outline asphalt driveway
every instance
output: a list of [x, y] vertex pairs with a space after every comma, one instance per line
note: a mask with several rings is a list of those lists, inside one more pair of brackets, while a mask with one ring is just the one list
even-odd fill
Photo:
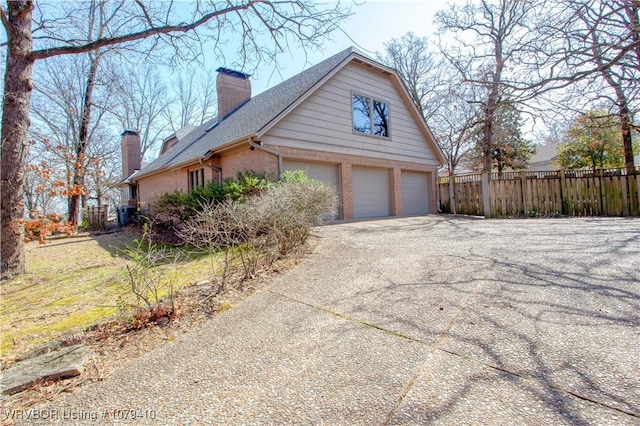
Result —
[[71, 414], [96, 413], [98, 422], [124, 420], [117, 410], [126, 410], [137, 422], [171, 424], [640, 424], [640, 220], [617, 218], [490, 220], [448, 216], [426, 216], [337, 224], [320, 228], [321, 242], [314, 254], [263, 290], [189, 334], [150, 353], [99, 383], [82, 388], [53, 409]]

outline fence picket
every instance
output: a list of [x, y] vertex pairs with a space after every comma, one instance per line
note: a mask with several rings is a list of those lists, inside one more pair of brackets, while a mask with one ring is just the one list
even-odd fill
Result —
[[83, 213], [88, 222], [89, 226], [95, 229], [102, 229], [106, 228], [108, 221], [108, 205], [104, 205], [99, 207], [94, 206], [90, 206], [84, 209]]
[[[498, 217], [530, 215], [534, 213], [544, 215], [563, 214], [571, 216], [593, 216], [597, 215], [616, 216], [640, 216], [640, 167], [632, 174], [627, 174], [626, 169], [586, 170], [566, 170], [546, 172], [512, 172], [492, 173], [489, 183], [489, 198], [491, 216]], [[441, 210], [448, 211], [445, 206], [450, 206], [449, 185], [454, 185], [452, 193], [457, 207], [457, 212], [462, 214], [483, 215], [482, 174], [467, 174], [440, 178], [438, 187], [440, 192]]]

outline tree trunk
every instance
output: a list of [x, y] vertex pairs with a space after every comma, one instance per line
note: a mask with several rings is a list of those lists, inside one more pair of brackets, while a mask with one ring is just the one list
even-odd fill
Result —
[[[625, 167], [628, 174], [633, 174], [635, 170], [632, 142], [632, 127], [631, 114], [627, 97], [623, 88], [621, 78], [615, 79], [610, 69], [605, 67], [600, 49], [600, 42], [595, 32], [591, 32], [591, 40], [593, 45], [592, 50], [596, 62], [601, 69], [601, 74], [607, 83], [614, 91], [616, 95], [616, 103], [618, 107], [618, 116], [624, 150], [625, 163]], [[637, 23], [637, 16], [634, 16], [633, 24]], [[637, 4], [636, 8], [633, 12], [637, 15]], [[637, 31], [631, 33], [637, 37]], [[634, 51], [638, 54], [638, 49]]]
[[622, 85], [619, 81], [615, 81], [609, 71], [603, 71], [602, 73], [606, 81], [614, 90], [616, 94], [616, 99], [618, 107], [618, 117], [622, 142], [624, 151], [625, 167], [628, 174], [633, 174], [635, 170], [633, 149], [632, 132], [632, 127], [631, 114], [628, 101], [623, 90]]
[[69, 209], [69, 221], [74, 227], [78, 227], [78, 219], [85, 185], [86, 163], [86, 152], [89, 136], [89, 129], [91, 117], [92, 99], [93, 90], [95, 86], [97, 73], [100, 57], [99, 52], [91, 61], [90, 69], [85, 91], [81, 123], [79, 131], [79, 141], [75, 151], [76, 156], [74, 165], [73, 192], [70, 198]]
[[489, 101], [485, 109], [485, 114], [483, 128], [482, 146], [483, 162], [483, 166], [482, 170], [485, 172], [491, 172], [492, 160], [491, 150], [492, 146], [493, 128], [493, 117], [495, 110], [495, 99], [490, 95]]
[[2, 118], [0, 161], [1, 184], [0, 219], [1, 224], [0, 273], [3, 278], [10, 278], [25, 272], [24, 243], [24, 225], [18, 221], [24, 217], [24, 184], [27, 155], [28, 128], [30, 124], [29, 107], [33, 84], [31, 78], [34, 63], [30, 55], [32, 51], [31, 21], [33, 6], [32, 0], [7, 1], [7, 15], [3, 22], [8, 34], [8, 50], [4, 84], [5, 88]]
[[628, 175], [632, 175], [635, 171], [632, 134], [632, 124], [630, 118], [631, 114], [626, 104], [620, 107], [620, 112], [619, 114], [622, 138], [624, 150], [625, 163], [625, 167]]
[[503, 49], [502, 41], [504, 36], [500, 29], [495, 39], [494, 53], [495, 67], [490, 85], [487, 103], [485, 107], [485, 115], [484, 119], [482, 144], [483, 152], [483, 171], [489, 173], [489, 178], [492, 168], [492, 154], [491, 156], [493, 137], [493, 128], [494, 116], [497, 108], [500, 95], [501, 74], [504, 66]]
[[635, 44], [634, 52], [637, 60], [636, 64], [636, 68], [640, 71], [640, 0], [632, 0], [625, 4], [625, 10], [629, 19], [629, 29], [631, 33], [632, 42]]

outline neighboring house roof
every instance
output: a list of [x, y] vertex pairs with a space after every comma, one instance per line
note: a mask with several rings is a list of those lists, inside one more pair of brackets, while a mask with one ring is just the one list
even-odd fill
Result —
[[530, 158], [529, 163], [534, 163], [549, 162], [555, 160], [557, 157], [557, 149], [560, 144], [554, 143], [536, 146], [536, 151], [534, 155]]
[[[319, 86], [336, 71], [355, 58], [359, 58], [362, 62], [375, 65], [387, 70], [396, 77], [402, 86], [401, 80], [394, 71], [374, 62], [356, 50], [350, 47], [314, 66], [248, 100], [218, 122], [217, 117], [206, 122], [191, 131], [173, 146], [137, 174], [135, 179], [163, 170], [189, 164], [214, 152], [254, 136], [258, 138], [283, 116], [303, 98]], [[434, 142], [434, 148], [439, 159], [444, 162], [444, 157], [438, 146]], [[426, 124], [422, 119], [426, 130], [435, 142]]]
[[560, 167], [556, 160], [558, 156], [557, 151], [559, 143], [548, 143], [548, 144], [536, 146], [536, 152], [529, 160], [527, 168], [529, 170], [552, 170], [559, 169]]

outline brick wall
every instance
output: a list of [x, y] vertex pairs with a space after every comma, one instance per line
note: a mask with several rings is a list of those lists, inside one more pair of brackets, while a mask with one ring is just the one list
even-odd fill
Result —
[[252, 171], [260, 173], [265, 173], [275, 181], [278, 177], [278, 159], [276, 155], [257, 149], [251, 150], [248, 145], [223, 154], [220, 158], [220, 162], [223, 172], [223, 178], [235, 178], [238, 172], [248, 171]]
[[[354, 210], [353, 201], [352, 166], [364, 166], [385, 168], [391, 171], [392, 205], [392, 215], [402, 215], [402, 170], [426, 172], [430, 174], [430, 197], [429, 204], [433, 210], [437, 205], [436, 192], [432, 189], [436, 187], [436, 167], [422, 164], [366, 157], [282, 147], [270, 147], [279, 151], [285, 159], [331, 163], [340, 165], [342, 204], [343, 208], [342, 217], [346, 219], [353, 218]], [[248, 145], [224, 153], [220, 156], [206, 163], [205, 172], [205, 181], [218, 180], [217, 171], [208, 166], [212, 164], [222, 168], [222, 175], [223, 179], [236, 177], [238, 172], [251, 170], [260, 173], [265, 173], [274, 180], [278, 178], [278, 159], [276, 155], [259, 149], [251, 150]], [[160, 194], [177, 190], [188, 191], [188, 171], [204, 167], [197, 163], [191, 166], [147, 177], [140, 180], [140, 200], [147, 203], [152, 202]]]
[[[307, 150], [287, 147], [273, 147], [282, 153], [284, 159], [291, 159], [339, 164], [341, 172], [342, 198], [343, 209], [342, 217], [346, 219], [353, 218], [352, 166], [364, 166], [385, 168], [392, 171], [392, 215], [402, 215], [402, 170], [430, 173], [429, 184], [430, 189], [436, 188], [436, 167], [431, 165], [367, 157]], [[434, 212], [437, 201], [436, 192], [431, 189], [429, 204]]]
[[186, 191], [188, 183], [186, 171], [176, 170], [166, 172], [157, 174], [146, 177], [144, 177], [138, 181], [139, 189], [139, 199], [143, 210], [147, 209], [151, 203], [164, 193], [179, 190]]

